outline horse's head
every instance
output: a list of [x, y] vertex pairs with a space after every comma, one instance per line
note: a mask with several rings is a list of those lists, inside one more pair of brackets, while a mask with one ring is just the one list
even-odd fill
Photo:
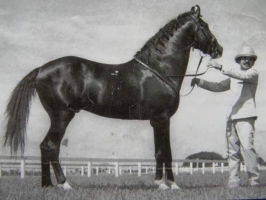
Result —
[[196, 30], [195, 28], [196, 32], [195, 37], [192, 45], [193, 47], [202, 51], [203, 53], [208, 54], [213, 58], [218, 58], [222, 56], [223, 48], [217, 41], [217, 40], [214, 35], [213, 35], [209, 29], [208, 24], [202, 20], [200, 11], [200, 7], [197, 5], [191, 8], [191, 17], [192, 17], [195, 24]]

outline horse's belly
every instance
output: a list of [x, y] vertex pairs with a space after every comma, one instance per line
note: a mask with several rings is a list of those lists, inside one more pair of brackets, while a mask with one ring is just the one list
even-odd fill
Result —
[[148, 113], [144, 107], [138, 104], [127, 105], [114, 105], [108, 104], [110, 105], [96, 105], [85, 108], [83, 109], [85, 110], [104, 117], [120, 119], [137, 120], [145, 120], [149, 119], [148, 114]]

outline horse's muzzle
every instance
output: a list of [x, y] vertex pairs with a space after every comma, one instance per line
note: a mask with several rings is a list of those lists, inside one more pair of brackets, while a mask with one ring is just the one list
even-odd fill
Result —
[[213, 47], [211, 56], [213, 59], [220, 58], [222, 55], [223, 51], [223, 47], [221, 45], [217, 44], [216, 47]]

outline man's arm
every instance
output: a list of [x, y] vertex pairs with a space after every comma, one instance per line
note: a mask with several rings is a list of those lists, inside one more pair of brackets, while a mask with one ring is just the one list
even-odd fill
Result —
[[258, 83], [258, 78], [259, 74], [257, 70], [252, 68], [251, 68], [247, 70], [242, 70], [234, 68], [227, 68], [218, 63], [214, 61], [210, 61], [208, 64], [208, 67], [214, 68], [221, 71], [222, 73], [223, 74], [232, 78], [233, 78], [244, 81], [245, 82], [256, 84]]
[[200, 87], [209, 91], [216, 92], [223, 92], [229, 90], [230, 90], [230, 78], [228, 78], [224, 80], [219, 82], [212, 82], [201, 79], [198, 85]]
[[197, 78], [193, 78], [191, 82], [191, 86], [194, 86], [195, 84], [204, 89], [209, 90], [207, 91], [217, 92], [221, 92], [225, 91], [230, 90], [230, 82], [231, 82], [230, 78], [228, 78], [222, 81], [218, 82], [212, 82]]
[[223, 74], [230, 77], [247, 82], [255, 84], [257, 84], [258, 80], [258, 75], [259, 75], [258, 71], [252, 68], [245, 71], [244, 71], [237, 69], [227, 69], [223, 67], [221, 71], [222, 73]]

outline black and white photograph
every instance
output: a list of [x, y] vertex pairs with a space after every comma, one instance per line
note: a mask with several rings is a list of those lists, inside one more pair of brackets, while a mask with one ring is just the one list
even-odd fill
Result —
[[263, 91], [266, 86], [266, 0], [164, 0], [111, 0], [45, 0], [0, 0], [0, 193], [0, 200], [62, 199], [67, 200], [139, 200], [153, 199], [181, 200], [216, 199], [266, 199], [266, 96]]

